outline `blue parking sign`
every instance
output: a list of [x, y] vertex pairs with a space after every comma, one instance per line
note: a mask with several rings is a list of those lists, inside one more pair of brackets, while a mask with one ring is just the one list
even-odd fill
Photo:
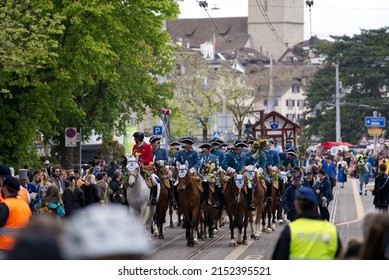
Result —
[[156, 136], [162, 136], [163, 134], [163, 127], [161, 126], [153, 126], [153, 135]]

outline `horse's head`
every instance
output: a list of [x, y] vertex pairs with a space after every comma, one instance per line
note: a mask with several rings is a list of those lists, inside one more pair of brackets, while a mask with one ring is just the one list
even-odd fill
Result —
[[255, 178], [256, 171], [254, 166], [252, 165], [248, 165], [247, 167], [246, 165], [244, 172], [244, 176], [249, 179], [250, 182], [253, 182]]
[[137, 179], [140, 173], [140, 167], [137, 159], [136, 158], [132, 158], [127, 160], [127, 164], [125, 168], [125, 178], [127, 178], [128, 182], [127, 181], [128, 186], [132, 188], [134, 186]]
[[179, 183], [178, 181], [177, 191], [180, 192], [184, 191], [189, 183], [189, 181], [190, 179], [188, 166], [189, 166], [188, 162], [186, 160], [185, 164], [180, 164], [178, 161], [176, 165], [178, 172], [178, 177]]

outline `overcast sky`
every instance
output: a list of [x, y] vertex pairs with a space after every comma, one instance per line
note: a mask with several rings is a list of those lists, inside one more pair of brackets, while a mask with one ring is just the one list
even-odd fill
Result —
[[[320, 39], [329, 38], [329, 35], [341, 35], [345, 34], [350, 36], [360, 33], [360, 29], [377, 29], [382, 27], [389, 26], [389, 0], [313, 0], [314, 4], [311, 9], [312, 31], [312, 35], [317, 35]], [[208, 11], [211, 17], [239, 17], [248, 15], [248, 0], [208, 0]], [[204, 18], [208, 17], [204, 9], [199, 6], [196, 0], [185, 0], [180, 4], [181, 12], [180, 18]], [[306, 39], [310, 37], [310, 23], [309, 8], [304, 5], [305, 15], [305, 21], [304, 36]], [[214, 6], [220, 10], [213, 10]], [[306, 0], [299, 0], [304, 3]], [[255, 6], [252, 8], [259, 8]]]

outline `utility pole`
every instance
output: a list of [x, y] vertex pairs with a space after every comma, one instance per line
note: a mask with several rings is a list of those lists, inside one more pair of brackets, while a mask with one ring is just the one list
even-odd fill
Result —
[[[374, 146], [373, 155], [376, 155], [377, 153], [377, 136], [374, 136]], [[378, 114], [377, 111], [373, 111], [373, 117], [377, 117]]]
[[339, 63], [338, 63], [334, 66], [336, 66], [336, 98], [335, 102], [336, 108], [336, 142], [342, 142], [341, 135], [341, 130], [340, 111], [340, 98], [339, 79]]
[[275, 99], [273, 87], [273, 59], [271, 54], [270, 57], [270, 61], [269, 78], [269, 89], [268, 104], [267, 108], [269, 113], [274, 110], [274, 103]]

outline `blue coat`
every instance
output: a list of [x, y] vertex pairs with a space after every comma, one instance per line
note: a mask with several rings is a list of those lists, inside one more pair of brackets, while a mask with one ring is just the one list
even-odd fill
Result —
[[280, 158], [277, 151], [272, 150], [268, 150], [270, 151], [264, 151], [264, 153], [266, 156], [266, 163], [267, 165], [276, 166], [278, 169], [280, 166]]
[[295, 163], [294, 159], [292, 158], [286, 158], [282, 163], [283, 166], [285, 166], [285, 168], [290, 164], [292, 168], [296, 166]]
[[295, 197], [295, 193], [298, 188], [300, 188], [300, 186], [298, 186], [298, 187], [292, 184], [286, 188], [286, 189], [283, 195], [282, 202], [282, 206], [286, 213], [289, 220], [292, 221], [296, 218], [297, 214], [297, 213], [294, 206]]
[[39, 201], [39, 197], [37, 188], [34, 184], [27, 182], [26, 190], [27, 189], [29, 193], [29, 194], [34, 193], [36, 193], [36, 197], [33, 201], [29, 203], [30, 208], [34, 214], [35, 212], [35, 206]]
[[[229, 152], [231, 153], [226, 153], [226, 154], [223, 161], [221, 165], [222, 168], [227, 171], [228, 167], [235, 169], [238, 172], [244, 169], [249, 160], [249, 157], [245, 156], [247, 155], [242, 153], [240, 154], [235, 153], [237, 152]], [[252, 158], [250, 154], [249, 154], [251, 158]]]
[[218, 157], [212, 154], [207, 155], [203, 153], [200, 153], [199, 156], [199, 158], [201, 166], [200, 168], [204, 168], [207, 161], [211, 161], [217, 163], [218, 161]]
[[186, 150], [179, 150], [175, 156], [173, 164], [176, 165], [177, 161], [178, 162], [181, 164], [185, 164], [186, 160], [187, 161], [189, 165], [188, 167], [189, 169], [193, 167], [194, 168], [197, 170], [199, 169], [200, 165], [199, 155], [198, 155], [197, 151], [193, 150], [186, 151]]
[[166, 149], [158, 147], [157, 149], [152, 149], [153, 157], [153, 161], [156, 162], [160, 160], [164, 160], [164, 165], [167, 165], [168, 163], [168, 154], [166, 150]]
[[329, 165], [327, 161], [325, 161], [322, 165], [322, 169], [325, 171], [328, 176], [328, 177], [333, 179], [336, 175], [337, 174], [335, 165], [332, 161]]
[[267, 162], [267, 158], [264, 152], [263, 151], [261, 157], [254, 159], [250, 153], [248, 154], [246, 154], [246, 165], [253, 165], [257, 168], [259, 167], [265, 170]]
[[225, 158], [226, 152], [224, 150], [220, 149], [218, 149], [214, 150], [211, 154], [212, 154], [218, 157], [218, 163], [219, 165], [223, 162], [224, 156]]

